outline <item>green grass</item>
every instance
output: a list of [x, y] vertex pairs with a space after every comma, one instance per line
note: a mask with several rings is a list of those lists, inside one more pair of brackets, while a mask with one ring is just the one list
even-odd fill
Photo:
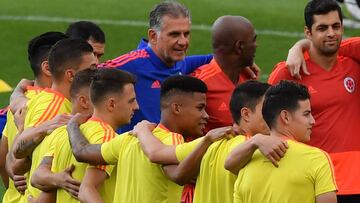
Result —
[[[216, 18], [222, 15], [242, 15], [252, 21], [257, 30], [270, 30], [292, 32], [303, 32], [303, 8], [308, 0], [229, 0], [225, 1], [211, 0], [185, 0], [181, 1], [191, 10], [193, 24], [211, 25]], [[159, 1], [149, 0], [136, 1], [132, 0], [109, 0], [103, 1], [87, 0], [77, 1], [55, 0], [50, 1], [40, 0], [1, 0], [0, 5], [0, 15], [19, 16], [45, 16], [94, 19], [129, 20], [147, 21], [149, 11]], [[26, 57], [27, 42], [34, 36], [47, 31], [64, 31], [68, 24], [64, 23], [35, 22], [27, 21], [8, 21], [0, 20], [0, 40], [0, 55], [1, 67], [0, 77], [14, 87], [21, 78], [33, 78]], [[110, 59], [134, 49], [137, 45], [141, 37], [146, 37], [147, 27], [120, 26], [100, 24], [106, 34], [107, 41], [105, 54], [103, 60]], [[262, 69], [262, 73], [266, 76], [277, 62], [285, 59], [288, 49], [298, 38], [263, 35], [259, 35], [256, 62]], [[188, 54], [202, 54], [211, 52], [210, 39], [210, 31], [193, 30], [191, 44]], [[4, 92], [0, 97], [0, 107], [7, 105], [9, 94]], [[360, 31], [346, 29], [346, 36], [360, 36]]]

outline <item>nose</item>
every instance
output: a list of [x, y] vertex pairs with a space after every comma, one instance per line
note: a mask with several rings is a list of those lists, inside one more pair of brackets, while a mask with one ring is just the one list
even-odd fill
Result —
[[330, 37], [331, 37], [335, 36], [335, 32], [333, 28], [330, 26], [329, 26], [327, 35]]
[[209, 119], [209, 115], [208, 114], [204, 109], [203, 114], [203, 118], [207, 120]]
[[139, 110], [139, 106], [137, 100], [135, 100], [134, 108], [133, 109], [134, 111]]
[[311, 114], [310, 123], [311, 126], [315, 125], [315, 120], [313, 116]]
[[189, 37], [187, 35], [183, 34], [182, 33], [179, 37], [178, 41], [177, 42], [178, 44], [182, 46], [186, 46], [187, 45], [189, 41]]

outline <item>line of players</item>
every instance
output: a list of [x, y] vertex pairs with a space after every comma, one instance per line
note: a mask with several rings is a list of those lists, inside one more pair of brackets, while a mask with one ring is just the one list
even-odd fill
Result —
[[[93, 52], [97, 48], [77, 38], [63, 39], [60, 33], [48, 33], [39, 37], [38, 44], [49, 35], [55, 46], [40, 46], [36, 55], [38, 61], [33, 66], [41, 67], [41, 74], [36, 74], [35, 85], [29, 87], [27, 81], [21, 81], [12, 96], [8, 116], [8, 123], [3, 134], [7, 136], [9, 152], [6, 159], [7, 172], [16, 183], [10, 182], [3, 201], [8, 202], [36, 201], [41, 202], [78, 202], [77, 198], [84, 202], [234, 202], [358, 202], [360, 190], [357, 171], [359, 143], [355, 135], [358, 110], [356, 85], [359, 80], [359, 38], [352, 38], [340, 43], [343, 32], [341, 11], [336, 2], [329, 0], [312, 0], [305, 8], [305, 32], [307, 39], [299, 42], [289, 52], [288, 64], [279, 63], [268, 80], [273, 86], [246, 80], [256, 77], [258, 69], [253, 63], [256, 47], [256, 34], [252, 25], [247, 19], [239, 16], [222, 16], [214, 22], [212, 33], [213, 55], [185, 57], [190, 35], [190, 18], [188, 10], [178, 2], [164, 2], [157, 5], [150, 15], [149, 42], [143, 41], [137, 50], [101, 64], [99, 69], [95, 69], [98, 62]], [[137, 123], [131, 133], [116, 136], [115, 130], [131, 121]], [[197, 176], [195, 191], [178, 186], [191, 182]], [[296, 80], [307, 87], [288, 81], [278, 82], [283, 79]], [[299, 143], [310, 141], [311, 145], [319, 147], [325, 151]], [[44, 76], [53, 82], [43, 86]], [[77, 113], [92, 114], [90, 119]], [[180, 75], [192, 73], [196, 78]], [[234, 124], [233, 127], [214, 128]]]

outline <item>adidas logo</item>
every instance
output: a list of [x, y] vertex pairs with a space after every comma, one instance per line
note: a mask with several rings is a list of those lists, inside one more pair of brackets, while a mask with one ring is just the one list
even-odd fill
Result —
[[161, 85], [159, 81], [157, 80], [153, 82], [151, 86], [151, 88], [161, 88]]
[[222, 103], [218, 108], [219, 111], [229, 111], [229, 109], [227, 105], [226, 106], [225, 102], [222, 102]]

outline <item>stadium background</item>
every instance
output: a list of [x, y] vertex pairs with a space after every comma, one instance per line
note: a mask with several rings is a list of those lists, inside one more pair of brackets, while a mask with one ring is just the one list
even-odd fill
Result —
[[[14, 87], [21, 78], [33, 78], [27, 59], [27, 43], [32, 37], [47, 31], [64, 31], [70, 22], [82, 19], [91, 20], [99, 24], [106, 34], [106, 53], [101, 60], [111, 59], [136, 48], [141, 37], [147, 37], [148, 13], [158, 1], [152, 0], [104, 0], [100, 1], [90, 0], [73, 1], [55, 0], [48, 1], [44, 0], [0, 0], [0, 61], [1, 65], [0, 72], [0, 78]], [[266, 80], [274, 65], [281, 60], [286, 58], [289, 47], [299, 39], [303, 37], [303, 10], [307, 0], [222, 0], [182, 0], [180, 1], [190, 9], [192, 17], [192, 24], [191, 41], [188, 55], [197, 54], [211, 53], [210, 27], [216, 18], [222, 15], [241, 15], [251, 20], [257, 30], [257, 38], [258, 48], [256, 54], [256, 62], [262, 70], [261, 75], [261, 80]], [[0, 108], [8, 104], [9, 93], [0, 93]], [[345, 29], [345, 36], [360, 36], [360, 29]], [[2, 199], [4, 189], [0, 182], [0, 198]], [[345, 17], [351, 18], [345, 8], [344, 10]]]

